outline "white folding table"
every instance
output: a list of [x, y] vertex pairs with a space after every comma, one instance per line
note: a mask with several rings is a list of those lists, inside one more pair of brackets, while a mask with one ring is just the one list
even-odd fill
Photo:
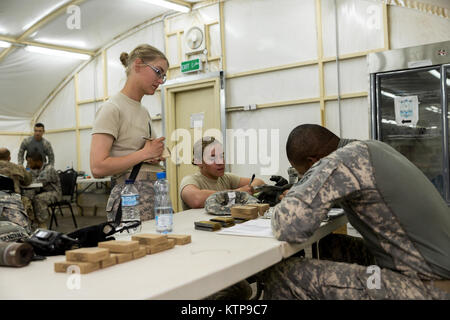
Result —
[[[277, 263], [302, 249], [345, 224], [347, 220], [345, 216], [339, 217], [320, 227], [307, 243], [301, 244], [290, 244], [270, 238], [222, 235], [213, 232], [194, 230], [194, 221], [205, 220], [213, 218], [202, 209], [193, 209], [174, 214], [174, 234], [191, 234], [192, 242], [186, 245], [177, 245], [172, 249], [135, 260], [83, 275], [59, 273], [54, 273], [54, 262], [65, 260], [64, 256], [49, 257], [43, 261], [33, 261], [27, 267], [18, 268], [0, 267], [0, 299], [167, 299], [200, 299], [249, 277]], [[141, 233], [155, 233], [155, 221], [144, 222]], [[74, 289], [72, 277], [78, 277], [80, 289]], [[129, 235], [120, 239], [130, 239]]]

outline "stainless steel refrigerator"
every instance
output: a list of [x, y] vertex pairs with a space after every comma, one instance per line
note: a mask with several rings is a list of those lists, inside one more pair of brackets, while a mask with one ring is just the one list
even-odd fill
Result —
[[450, 86], [450, 41], [368, 54], [368, 65], [370, 76], [371, 137], [387, 143], [400, 152], [421, 169], [434, 185], [446, 201], [450, 204], [449, 161], [449, 108]]

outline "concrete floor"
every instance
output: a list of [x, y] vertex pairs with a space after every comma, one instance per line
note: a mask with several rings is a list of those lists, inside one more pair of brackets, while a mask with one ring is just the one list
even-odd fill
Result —
[[[75, 218], [77, 223], [78, 228], [75, 228], [69, 208], [63, 208], [63, 217], [60, 213], [58, 208], [56, 211], [56, 217], [58, 225], [57, 227], [53, 221], [52, 231], [53, 230], [64, 233], [69, 233], [77, 229], [102, 223], [106, 221], [106, 214], [103, 208], [97, 208], [95, 216], [93, 208], [84, 207], [83, 217], [81, 214], [81, 211], [73, 205], [74, 213]], [[50, 217], [47, 226], [48, 228], [50, 224]]]

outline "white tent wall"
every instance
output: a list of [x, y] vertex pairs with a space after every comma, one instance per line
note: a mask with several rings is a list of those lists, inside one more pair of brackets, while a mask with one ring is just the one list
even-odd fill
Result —
[[[181, 77], [179, 63], [186, 59], [183, 46], [184, 30], [195, 24], [207, 25], [209, 51], [205, 65], [206, 72], [224, 69], [226, 77], [226, 91], [227, 129], [253, 130], [258, 133], [265, 131], [268, 135], [266, 140], [267, 156], [259, 146], [264, 136], [258, 136], [258, 161], [276, 153], [278, 166], [271, 171], [264, 171], [263, 179], [267, 181], [271, 174], [286, 175], [286, 169], [289, 165], [285, 155], [285, 142], [290, 131], [301, 123], [315, 123], [324, 125], [343, 138], [369, 139], [369, 125], [368, 77], [365, 57], [369, 52], [450, 40], [450, 19], [413, 9], [389, 5], [373, 0], [253, 0], [228, 0], [223, 2], [197, 5], [192, 12], [168, 17], [105, 46], [101, 53], [77, 74], [77, 84], [72, 80], [54, 98], [36, 121], [44, 122], [49, 133], [45, 136], [52, 142], [55, 151], [57, 170], [73, 163], [74, 167], [89, 174], [89, 159], [90, 133], [95, 113], [103, 100], [121, 89], [126, 80], [125, 71], [119, 60], [120, 52], [128, 52], [141, 43], [150, 43], [167, 54], [170, 64], [170, 78]], [[145, 97], [143, 102], [154, 119], [154, 129], [162, 136], [161, 99], [159, 90], [154, 96]], [[265, 163], [251, 164], [247, 153], [247, 164], [233, 164], [229, 167], [234, 173], [247, 176], [252, 173], [261, 174], [260, 168], [269, 168]], [[14, 144], [21, 136], [0, 136], [0, 142], [9, 141], [10, 150], [19, 150]], [[278, 129], [278, 146], [271, 144], [270, 135]], [[446, 3], [440, 0], [421, 1], [445, 7]], [[244, 112], [243, 107], [255, 103], [256, 110]], [[340, 54], [336, 62], [336, 49]], [[336, 14], [338, 26], [336, 38]], [[236, 149], [227, 151], [236, 153]]]

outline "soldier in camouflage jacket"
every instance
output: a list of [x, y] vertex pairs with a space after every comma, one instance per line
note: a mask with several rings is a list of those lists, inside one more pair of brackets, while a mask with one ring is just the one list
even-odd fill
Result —
[[43, 164], [42, 157], [39, 153], [33, 153], [29, 158], [28, 166], [32, 169], [31, 172], [34, 183], [43, 183], [42, 187], [38, 189], [26, 190], [25, 194], [32, 199], [36, 223], [41, 227], [45, 227], [45, 224], [48, 218], [48, 205], [54, 202], [62, 200], [62, 190], [59, 176], [51, 164]]
[[450, 275], [450, 213], [446, 203], [425, 175], [406, 158], [386, 144], [379, 141], [361, 141], [340, 139], [328, 130], [318, 125], [301, 125], [293, 130], [288, 138], [286, 150], [289, 161], [303, 177], [286, 195], [274, 209], [272, 220], [272, 228], [276, 239], [292, 242], [304, 242], [317, 230], [333, 204], [338, 204], [344, 209], [349, 221], [362, 236], [366, 245], [375, 258], [377, 266], [368, 267], [356, 264], [292, 257], [281, 262], [264, 273], [265, 299], [449, 299], [448, 286]]

